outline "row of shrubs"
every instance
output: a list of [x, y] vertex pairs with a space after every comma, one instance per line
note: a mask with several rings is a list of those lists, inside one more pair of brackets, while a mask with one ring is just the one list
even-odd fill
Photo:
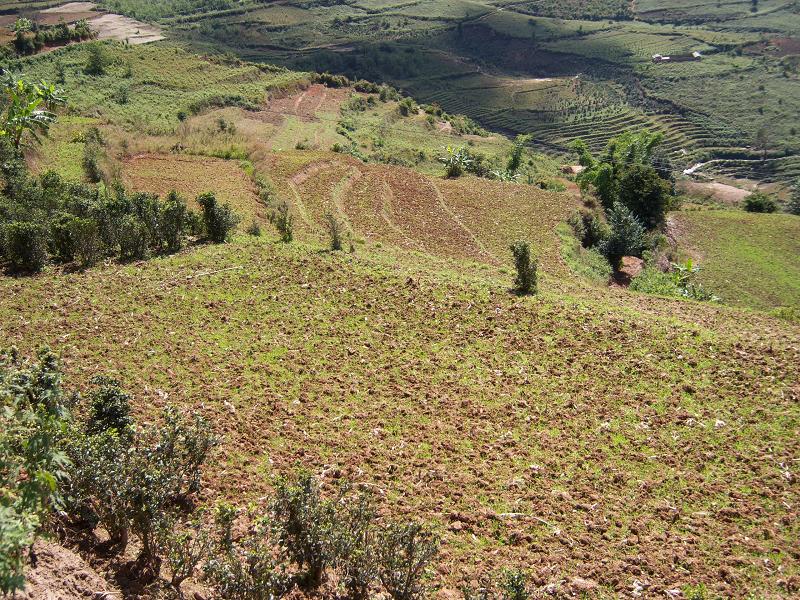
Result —
[[3, 165], [6, 186], [0, 200], [0, 258], [11, 272], [32, 273], [40, 271], [48, 262], [73, 263], [85, 268], [108, 256], [124, 260], [143, 260], [155, 255], [173, 253], [181, 249], [189, 237], [204, 237], [215, 243], [225, 242], [239, 220], [228, 204], [220, 204], [211, 192], [197, 198], [202, 210], [200, 214], [191, 211], [182, 197], [172, 191], [164, 200], [153, 194], [127, 191], [120, 183], [109, 187], [79, 184], [66, 181], [54, 172], [48, 172], [38, 177], [31, 177], [20, 162], [10, 161]]
[[[438, 549], [438, 538], [428, 527], [414, 523], [379, 521], [371, 495], [344, 483], [326, 496], [318, 480], [307, 474], [275, 481], [275, 491], [264, 510], [244, 510], [225, 503], [204, 511], [194, 509], [201, 488], [201, 468], [218, 442], [209, 423], [197, 415], [189, 417], [174, 408], [166, 407], [157, 423], [138, 423], [131, 415], [131, 398], [113, 378], [97, 377], [85, 397], [65, 392], [58, 358], [50, 351], [42, 351], [36, 361], [24, 361], [15, 350], [0, 355], [0, 458], [0, 526], [4, 533], [0, 555], [0, 591], [7, 594], [24, 588], [24, 572], [33, 542], [43, 532], [66, 528], [92, 531], [101, 526], [110, 536], [102, 551], [122, 555], [133, 537], [138, 541], [139, 555], [128, 567], [130, 574], [145, 584], [157, 579], [166, 564], [172, 586], [179, 592], [182, 581], [200, 572], [221, 599], [279, 598], [297, 586], [310, 591], [328, 582], [333, 571], [348, 597], [362, 599], [378, 588], [399, 600], [418, 598], [425, 594], [428, 568]], [[237, 518], [249, 526], [244, 534], [233, 533]]]
[[30, 55], [39, 52], [46, 46], [63, 45], [68, 43], [93, 39], [97, 35], [86, 20], [80, 20], [72, 27], [63, 21], [53, 26], [40, 25], [25, 18], [19, 18], [13, 27], [16, 33], [12, 45], [18, 55]]
[[[379, 517], [372, 494], [345, 481], [327, 488], [307, 472], [274, 480], [274, 491], [261, 508], [243, 508], [224, 502], [211, 507], [196, 507], [202, 491], [201, 469], [219, 442], [207, 420], [167, 406], [155, 423], [137, 421], [131, 414], [131, 398], [114, 378], [96, 377], [85, 395], [66, 392], [58, 357], [45, 348], [34, 361], [26, 361], [14, 350], [0, 353], [0, 526], [3, 533], [0, 556], [0, 593], [12, 594], [25, 588], [25, 572], [35, 540], [44, 533], [105, 530], [109, 539], [93, 549], [120, 558], [134, 538], [139, 551], [135, 560], [124, 565], [127, 576], [145, 585], [166, 580], [180, 597], [182, 583], [190, 577], [200, 577], [219, 599], [244, 600], [285, 597], [298, 588], [310, 593], [322, 588], [346, 599], [363, 600], [381, 592], [395, 600], [412, 600], [427, 597], [431, 591], [431, 566], [438, 553], [440, 538], [433, 529], [423, 524]], [[494, 580], [462, 591], [466, 599], [490, 598], [524, 600], [532, 594], [523, 571], [507, 570]]]

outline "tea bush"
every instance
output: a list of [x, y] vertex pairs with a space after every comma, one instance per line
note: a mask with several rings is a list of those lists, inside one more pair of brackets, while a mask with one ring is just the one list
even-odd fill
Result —
[[519, 294], [535, 294], [537, 291], [538, 279], [538, 263], [537, 259], [531, 257], [530, 248], [527, 242], [518, 241], [510, 246], [514, 259], [516, 271], [516, 278], [514, 284], [514, 290]]
[[12, 272], [21, 273], [36, 273], [43, 269], [47, 260], [47, 238], [45, 228], [37, 223], [20, 221], [5, 224], [2, 233], [3, 254], [8, 262]]
[[232, 210], [229, 204], [219, 204], [214, 194], [209, 192], [201, 195], [197, 200], [201, 207], [203, 212], [203, 218], [206, 234], [211, 241], [215, 243], [223, 243], [227, 241], [240, 219]]

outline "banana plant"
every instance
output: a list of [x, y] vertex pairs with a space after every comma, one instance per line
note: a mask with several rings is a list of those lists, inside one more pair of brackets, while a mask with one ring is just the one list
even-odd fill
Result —
[[2, 90], [7, 97], [7, 105], [6, 112], [0, 125], [0, 137], [4, 137], [10, 140], [15, 149], [19, 149], [26, 133], [32, 136], [35, 141], [40, 142], [39, 134], [46, 134], [51, 124], [55, 121], [56, 115], [47, 108], [47, 100], [54, 104], [62, 100], [55, 89], [46, 84], [42, 86], [30, 84], [21, 79], [16, 80], [12, 77], [7, 76], [2, 82]]

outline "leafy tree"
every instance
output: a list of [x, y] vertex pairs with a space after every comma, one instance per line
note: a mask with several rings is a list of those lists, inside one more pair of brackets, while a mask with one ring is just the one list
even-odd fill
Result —
[[655, 168], [647, 164], [637, 163], [627, 168], [620, 174], [618, 194], [619, 201], [626, 205], [643, 224], [651, 229], [662, 223], [671, 193], [671, 186], [667, 181], [660, 177]]
[[88, 56], [86, 64], [84, 68], [84, 73], [91, 76], [102, 76], [106, 73], [107, 59], [104, 50], [101, 44], [97, 43], [92, 43], [88, 49]]
[[664, 139], [661, 133], [639, 132], [626, 132], [610, 140], [604, 152], [599, 158], [595, 158], [582, 140], [576, 140], [573, 144], [573, 149], [578, 155], [580, 164], [585, 167], [583, 172], [577, 176], [577, 180], [583, 192], [592, 187], [605, 209], [610, 210], [615, 202], [620, 200], [620, 186], [625, 172], [638, 165], [652, 166], [655, 150]]
[[2, 229], [2, 245], [3, 253], [7, 259], [12, 272], [25, 273], [36, 273], [43, 269], [47, 260], [47, 247], [46, 232], [43, 226], [34, 222], [17, 221], [6, 224]]
[[609, 236], [600, 244], [599, 249], [608, 259], [613, 268], [618, 269], [623, 256], [640, 256], [646, 246], [645, 228], [630, 210], [623, 204], [616, 201], [608, 215], [608, 223], [611, 231]]

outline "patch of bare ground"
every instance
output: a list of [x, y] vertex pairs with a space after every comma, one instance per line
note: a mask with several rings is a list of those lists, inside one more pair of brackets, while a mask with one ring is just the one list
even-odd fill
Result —
[[105, 578], [79, 555], [71, 550], [52, 542], [38, 541], [34, 546], [35, 563], [26, 570], [26, 586], [24, 591], [13, 597], [22, 600], [75, 600], [80, 599], [103, 600], [116, 600], [122, 597], [121, 593], [107, 582]]
[[704, 182], [685, 180], [677, 184], [678, 190], [686, 194], [696, 196], [707, 197], [727, 205], [733, 206], [737, 206], [748, 196], [753, 192], [743, 188], [715, 181], [709, 182]]
[[278, 96], [270, 98], [263, 111], [258, 112], [253, 115], [275, 124], [282, 123], [286, 116], [295, 116], [307, 121], [316, 121], [320, 113], [337, 113], [342, 102], [349, 97], [350, 90], [341, 88], [329, 88], [320, 84], [312, 84], [308, 88], [296, 91], [284, 96]]
[[245, 226], [255, 219], [266, 221], [266, 207], [260, 202], [250, 180], [235, 161], [210, 157], [176, 154], [141, 154], [127, 159], [123, 165], [123, 182], [131, 188], [164, 196], [173, 190], [180, 192], [195, 210], [200, 210], [194, 199], [199, 195], [206, 192], [213, 191], [221, 202], [228, 202], [242, 218]]

